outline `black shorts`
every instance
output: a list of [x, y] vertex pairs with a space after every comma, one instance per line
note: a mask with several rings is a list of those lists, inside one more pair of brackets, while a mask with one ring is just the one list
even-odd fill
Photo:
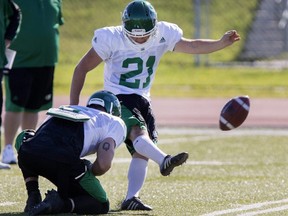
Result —
[[[158, 140], [158, 134], [156, 128], [156, 123], [151, 104], [147, 99], [139, 95], [135, 94], [131, 94], [127, 95], [123, 94], [116, 95], [119, 100], [121, 104], [121, 117], [125, 123], [127, 127], [127, 132], [129, 133], [133, 125], [138, 125], [142, 128], [146, 128], [149, 134], [151, 140], [156, 144]], [[133, 146], [131, 140], [126, 139], [125, 142], [127, 145], [128, 149], [132, 154], [134, 151]]]
[[4, 77], [5, 83], [6, 97], [6, 101], [5, 105], [7, 111], [18, 112], [26, 111], [31, 112], [37, 112], [48, 109], [52, 107], [53, 93], [53, 83], [55, 66], [50, 67], [26, 68], [16, 68], [9, 71]]

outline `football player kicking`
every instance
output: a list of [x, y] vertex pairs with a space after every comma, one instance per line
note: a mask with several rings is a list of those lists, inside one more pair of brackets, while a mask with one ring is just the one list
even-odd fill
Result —
[[[28, 193], [28, 197], [24, 211], [32, 215], [66, 213], [71, 212], [79, 214], [106, 214], [109, 210], [109, 201], [105, 192], [99, 181], [95, 176], [100, 176], [107, 172], [111, 167], [115, 149], [123, 142], [126, 135], [126, 127], [122, 119], [118, 117], [121, 113], [120, 104], [116, 96], [107, 91], [100, 91], [93, 94], [88, 100], [87, 107], [83, 106], [62, 106], [59, 108], [52, 108], [48, 111], [49, 117], [39, 128], [36, 132], [32, 130], [25, 130], [19, 134], [16, 140], [16, 148], [18, 151], [18, 164], [21, 169], [25, 182], [26, 188]], [[57, 186], [57, 191], [52, 189], [46, 193], [46, 197], [41, 203], [41, 195], [39, 189], [38, 176], [43, 176]], [[97, 153], [96, 159], [92, 164], [90, 161], [80, 158]]]
[[92, 46], [79, 62], [75, 69], [70, 90], [70, 104], [79, 104], [79, 97], [84, 84], [86, 74], [103, 62], [105, 63], [104, 70], [104, 89], [108, 90], [114, 93], [121, 102], [122, 113], [122, 117], [128, 129], [125, 143], [132, 157], [128, 173], [128, 189], [126, 197], [121, 206], [121, 210], [150, 210], [153, 208], [143, 203], [139, 198], [140, 191], [144, 184], [147, 172], [148, 163], [148, 159], [151, 159], [159, 165], [161, 174], [165, 176], [169, 175], [175, 167], [183, 164], [188, 159], [188, 153], [183, 152], [174, 156], [168, 155], [157, 147], [157, 135], [155, 119], [153, 113], [151, 104], [150, 91], [160, 59], [168, 51], [191, 54], [205, 54], [220, 50], [232, 44], [241, 38], [235, 30], [228, 31], [219, 40], [199, 39], [196, 40], [184, 38], [182, 30], [175, 24], [157, 20], [157, 14], [154, 8], [148, 1], [141, 0], [137, 0], [129, 3], [122, 14], [122, 25], [101, 28], [96, 30], [92, 41]]

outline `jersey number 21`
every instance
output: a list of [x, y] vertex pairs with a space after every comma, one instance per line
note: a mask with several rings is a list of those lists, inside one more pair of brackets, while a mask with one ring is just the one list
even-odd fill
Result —
[[123, 61], [122, 67], [127, 68], [129, 68], [129, 65], [132, 64], [137, 64], [137, 70], [130, 71], [120, 76], [120, 82], [119, 84], [127, 87], [137, 89], [141, 88], [145, 88], [150, 84], [151, 80], [150, 78], [153, 73], [153, 66], [155, 62], [155, 56], [150, 56], [147, 61], [145, 67], [146, 65], [147, 71], [148, 73], [145, 81], [143, 84], [143, 86], [140, 86], [140, 80], [136, 78], [134, 82], [128, 82], [127, 80], [132, 78], [142, 73], [143, 71], [143, 64], [144, 64], [142, 59], [138, 57], [134, 58], [129, 58]]

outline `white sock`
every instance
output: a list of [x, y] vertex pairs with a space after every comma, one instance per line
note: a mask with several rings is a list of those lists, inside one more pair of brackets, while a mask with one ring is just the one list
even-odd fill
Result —
[[144, 180], [145, 181], [148, 168], [148, 161], [138, 158], [132, 158], [129, 169], [128, 174], [128, 189], [126, 199], [127, 200], [133, 197], [133, 196], [138, 197], [139, 197], [139, 193], [144, 184]]
[[9, 149], [13, 149], [13, 148], [12, 144], [7, 144], [6, 143], [5, 148]]
[[144, 135], [140, 135], [142, 136], [139, 136], [134, 140], [133, 145], [137, 153], [138, 153], [152, 160], [158, 164], [160, 166], [163, 160], [167, 154], [166, 154], [155, 145], [150, 138]]

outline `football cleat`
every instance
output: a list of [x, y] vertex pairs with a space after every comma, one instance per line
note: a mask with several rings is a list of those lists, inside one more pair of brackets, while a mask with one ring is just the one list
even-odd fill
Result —
[[46, 214], [54, 214], [61, 213], [62, 210], [64, 206], [64, 202], [58, 193], [58, 192], [52, 189], [53, 190], [47, 191], [45, 199], [29, 211], [29, 216], [32, 216]]
[[167, 155], [164, 159], [161, 165], [160, 166], [160, 171], [163, 176], [168, 176], [176, 166], [179, 166], [183, 164], [188, 159], [189, 155], [187, 152], [181, 152], [183, 153], [179, 153], [179, 154], [172, 157], [171, 155]]
[[6, 145], [3, 151], [2, 160], [3, 163], [8, 164], [15, 164], [17, 163], [16, 156], [15, 156], [13, 148], [11, 144], [7, 145]]
[[141, 198], [133, 197], [132, 198], [124, 201], [123, 202], [121, 206], [121, 210], [144, 210], [148, 211], [152, 210], [152, 207], [149, 206], [143, 203], [140, 199]]
[[27, 198], [25, 209], [24, 207], [24, 212], [28, 213], [33, 207], [39, 204], [42, 200], [41, 195], [39, 191], [35, 191], [31, 192], [28, 196], [28, 200]]
[[11, 169], [11, 166], [8, 164], [7, 164], [0, 162], [0, 169]]

